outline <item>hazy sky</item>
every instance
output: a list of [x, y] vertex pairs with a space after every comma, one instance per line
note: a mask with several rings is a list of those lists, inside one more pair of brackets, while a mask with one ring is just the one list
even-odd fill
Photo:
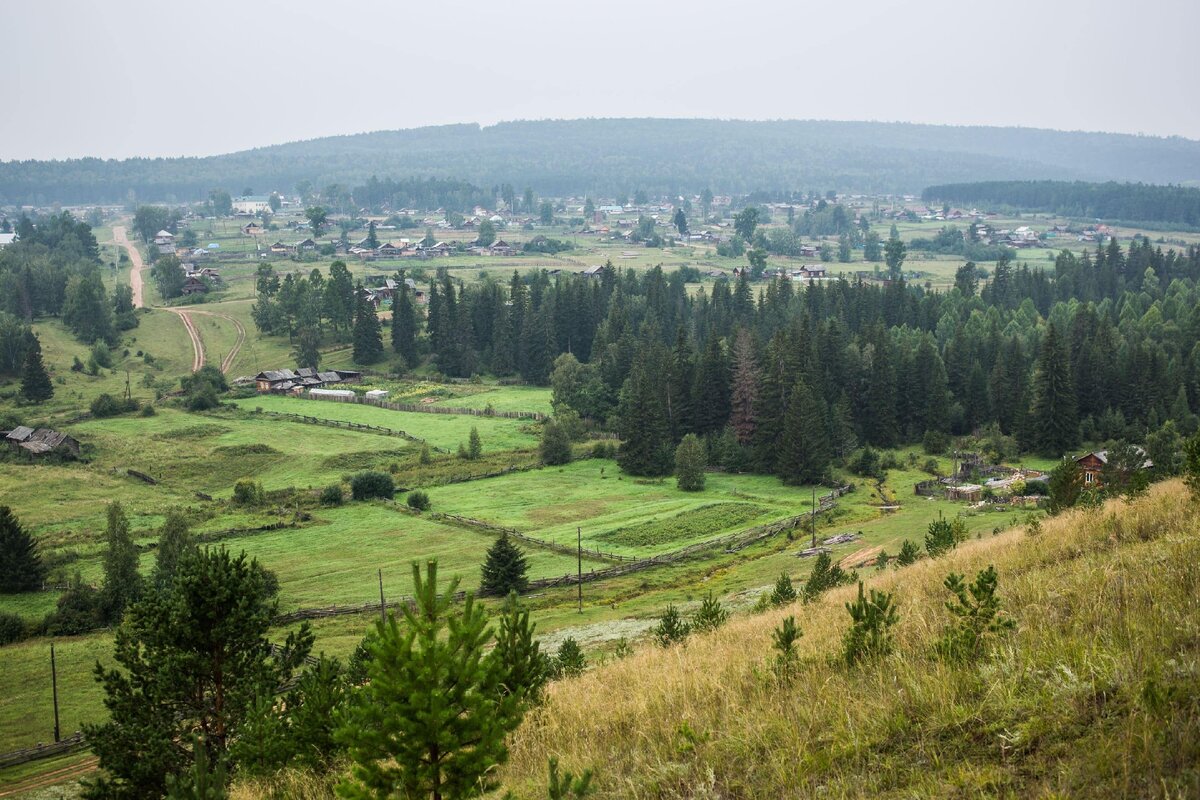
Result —
[[799, 0], [739, 2], [628, 0], [361, 1], [355, 0], [201, 0], [197, 2], [0, 0], [0, 76], [0, 159], [212, 154], [318, 136], [456, 122], [626, 116], [899, 120], [929, 123], [1014, 125], [1200, 137], [1200, 61], [1193, 38], [1200, 25], [1199, 0], [1010, 0], [998, 3], [930, 0]]

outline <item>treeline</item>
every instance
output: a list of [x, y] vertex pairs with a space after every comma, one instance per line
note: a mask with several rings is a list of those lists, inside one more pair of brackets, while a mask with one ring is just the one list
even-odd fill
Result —
[[960, 127], [860, 122], [593, 119], [502, 123], [493, 126], [453, 125], [325, 138], [203, 158], [0, 162], [0, 205], [107, 202], [135, 203], [203, 200], [215, 186], [234, 193], [247, 186], [285, 188], [299, 184], [360, 186], [374, 175], [433, 177], [467, 182], [485, 188], [516, 182], [546, 196], [588, 195], [613, 197], [642, 190], [653, 196], [694, 195], [706, 187], [722, 195], [763, 191], [765, 197], [791, 197], [797, 191], [913, 192], [927, 186], [968, 181], [1039, 178], [1163, 182], [1200, 180], [1200, 144], [1188, 140], [1005, 128]]
[[670, 468], [674, 446], [691, 432], [708, 442], [710, 464], [775, 473], [798, 482], [822, 477], [829, 465], [864, 444], [884, 448], [927, 439], [932, 448], [952, 435], [986, 431], [1007, 451], [1031, 450], [1057, 456], [1085, 440], [1138, 439], [1170, 418], [1189, 431], [1200, 403], [1200, 249], [1164, 252], [1142, 239], [1124, 252], [1116, 243], [1079, 257], [1064, 251], [1052, 272], [1001, 262], [980, 293], [977, 276], [963, 274], [949, 293], [927, 292], [899, 281], [882, 285], [838, 280], [797, 291], [788, 280], [756, 286], [744, 278], [690, 296], [680, 276], [654, 269], [641, 273], [606, 266], [598, 279], [541, 272], [515, 277], [506, 285], [489, 279], [463, 286], [443, 272], [430, 286], [427, 320], [415, 313], [405, 292], [405, 313], [394, 315], [393, 346], [409, 366], [426, 357], [446, 375], [495, 374], [553, 386], [555, 403], [620, 431], [624, 466], [638, 474], [665, 474]]
[[1065, 216], [1102, 219], [1108, 221], [1166, 223], [1191, 227], [1200, 225], [1200, 189], [1173, 185], [1149, 185], [1141, 183], [1095, 183], [1042, 180], [1038, 181], [994, 181], [931, 186], [924, 191], [922, 197], [927, 202], [942, 202], [958, 204], [985, 204], [1051, 212]]
[[[121, 284], [110, 295], [103, 283], [98, 245], [89, 225], [64, 212], [35, 221], [23, 217], [16, 227], [18, 241], [0, 250], [0, 314], [8, 315], [27, 325], [42, 316], [58, 316], [81, 341], [115, 343], [116, 333], [137, 326], [130, 287]], [[0, 341], [0, 348], [8, 349], [20, 338], [14, 333]], [[0, 318], [0, 331], [15, 331], [14, 320]], [[12, 360], [5, 356], [3, 364]]]
[[378, 211], [386, 209], [414, 208], [424, 210], [442, 208], [453, 211], [468, 212], [476, 205], [491, 207], [494, 201], [494, 194], [464, 181], [435, 178], [411, 178], [403, 180], [380, 179], [373, 175], [367, 182], [352, 189], [352, 196], [357, 207]]

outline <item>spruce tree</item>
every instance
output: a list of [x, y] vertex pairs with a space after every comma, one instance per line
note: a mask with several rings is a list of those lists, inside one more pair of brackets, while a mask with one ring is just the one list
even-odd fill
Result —
[[0, 506], [0, 593], [11, 593], [34, 590], [40, 587], [46, 575], [46, 569], [37, 550], [35, 542], [28, 532], [24, 530], [11, 508], [7, 506]]
[[733, 350], [734, 365], [730, 423], [740, 444], [747, 445], [753, 441], [756, 423], [756, 395], [761, 378], [755, 357], [753, 343], [750, 336], [745, 330], [740, 330], [736, 338]]
[[1078, 425], [1075, 393], [1072, 385], [1070, 365], [1067, 352], [1054, 324], [1050, 323], [1041, 346], [1032, 381], [1032, 398], [1029, 414], [1030, 443], [1037, 451], [1052, 457], [1060, 457], [1078, 442]]
[[529, 619], [529, 611], [521, 606], [517, 595], [514, 591], [506, 599], [498, 627], [494, 657], [502, 674], [499, 684], [501, 694], [513, 694], [530, 703], [536, 702], [548, 678], [548, 658], [541, 653], [539, 643], [534, 637], [536, 627]]
[[571, 442], [564, 427], [554, 420], [549, 420], [543, 427], [539, 450], [542, 463], [549, 466], [568, 464], [572, 459]]
[[468, 447], [468, 458], [471, 460], [478, 460], [482, 454], [482, 446], [480, 436], [476, 427], [472, 426], [469, 434]]
[[54, 393], [53, 385], [44, 365], [40, 341], [34, 333], [28, 333], [26, 341], [26, 354], [22, 372], [22, 376], [20, 392], [22, 398], [29, 402], [39, 403], [44, 402], [52, 398]]
[[798, 379], [792, 390], [784, 420], [782, 441], [778, 443], [779, 452], [777, 466], [778, 473], [784, 483], [795, 485], [820, 482], [824, 477], [830, 462], [830, 452], [827, 427], [827, 413], [823, 401], [813, 393], [803, 379]]
[[107, 507], [106, 548], [103, 558], [104, 581], [102, 595], [105, 618], [111, 622], [119, 621], [126, 607], [138, 599], [142, 590], [142, 580], [138, 570], [138, 553], [130, 532], [128, 519], [120, 503], [115, 501]]
[[483, 652], [491, 637], [483, 608], [468, 594], [462, 608], [454, 608], [453, 599], [458, 583], [456, 578], [439, 594], [436, 562], [429, 562], [423, 579], [419, 565], [413, 564], [415, 608], [403, 607], [404, 626], [393, 617], [376, 623], [377, 638], [371, 643], [372, 658], [368, 663], [369, 682], [352, 696], [337, 733], [337, 740], [347, 748], [353, 764], [352, 777], [337, 787], [340, 795], [351, 799], [417, 797], [439, 800], [472, 796], [495, 788], [495, 768], [507, 759], [506, 737], [521, 721], [524, 704], [519, 694], [501, 692], [503, 674], [494, 652]]
[[381, 327], [377, 314], [369, 302], [361, 294], [360, 284], [354, 317], [353, 332], [353, 360], [359, 364], [371, 364], [379, 361], [383, 354]]
[[618, 410], [619, 430], [622, 441], [618, 455], [618, 462], [624, 471], [633, 475], [660, 476], [668, 474], [672, 466], [672, 453], [668, 420], [665, 407], [661, 368], [665, 361], [656, 342], [642, 347], [635, 357], [629, 375], [622, 389], [620, 405]]
[[513, 544], [506, 535], [502, 535], [489, 549], [482, 569], [481, 582], [481, 593], [490, 595], [505, 596], [512, 592], [522, 593], [528, 586], [526, 559], [522, 551]]
[[678, 446], [675, 451], [675, 471], [678, 488], [683, 491], [702, 491], [705, 486], [705, 470], [707, 459], [706, 447], [695, 434], [688, 434]]
[[710, 334], [696, 374], [692, 403], [695, 415], [696, 433], [703, 435], [719, 432], [728, 422], [730, 414], [730, 383], [728, 366], [720, 345], [719, 337], [714, 334]]
[[416, 311], [407, 282], [399, 279], [397, 291], [393, 297], [391, 327], [391, 342], [393, 350], [403, 358], [406, 365], [410, 368], [417, 366], [419, 360], [416, 346], [417, 324]]

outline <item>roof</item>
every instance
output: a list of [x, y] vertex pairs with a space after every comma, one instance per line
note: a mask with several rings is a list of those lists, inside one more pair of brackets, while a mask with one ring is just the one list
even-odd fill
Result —
[[23, 442], [31, 436], [35, 430], [26, 426], [18, 426], [11, 431], [6, 437], [7, 441], [18, 442]]
[[14, 243], [17, 239], [17, 233], [0, 233], [0, 247]]
[[248, 202], [269, 203], [269, 197], [261, 195], [248, 195], [235, 198], [232, 202]]
[[254, 378], [257, 380], [264, 380], [272, 382], [288, 380], [295, 380], [298, 376], [291, 369], [282, 369], [280, 370], [269, 370], [261, 372]]

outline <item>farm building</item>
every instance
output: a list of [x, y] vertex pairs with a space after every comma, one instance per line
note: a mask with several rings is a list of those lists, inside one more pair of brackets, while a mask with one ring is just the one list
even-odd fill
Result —
[[11, 431], [4, 433], [4, 441], [14, 450], [27, 453], [33, 456], [43, 456], [55, 454], [76, 458], [80, 455], [80, 442], [67, 434], [44, 428], [35, 429], [24, 426], [19, 426]]
[[[1076, 458], [1075, 461], [1083, 472], [1085, 484], [1092, 487], [1098, 487], [1101, 482], [1101, 474], [1108, 463], [1108, 450], [1100, 450], [1087, 453]], [[1142, 470], [1153, 468], [1153, 462], [1147, 458], [1140, 466]], [[1144, 457], [1146, 453], [1141, 447], [1134, 447], [1138, 454]]]
[[257, 391], [261, 393], [283, 393], [303, 391], [307, 389], [320, 388], [333, 384], [356, 383], [361, 380], [361, 372], [346, 370], [331, 370], [319, 372], [311, 368], [301, 368], [295, 371], [290, 369], [272, 370], [260, 372], [254, 379]]
[[257, 215], [270, 208], [270, 201], [268, 196], [252, 196], [244, 196], [235, 198], [232, 202], [232, 206], [233, 210], [236, 215], [247, 215], [252, 216]]
[[964, 501], [973, 503], [978, 502], [982, 499], [983, 486], [975, 484], [965, 484], [961, 485], [947, 487], [946, 494], [947, 499]]
[[184, 296], [191, 296], [197, 294], [204, 294], [208, 292], [208, 285], [196, 274], [189, 274], [184, 280], [181, 291]]
[[269, 252], [273, 255], [289, 255], [292, 249], [286, 244], [277, 241], [269, 247]]
[[324, 389], [320, 388], [315, 388], [308, 391], [309, 395], [316, 397], [327, 398], [333, 398], [350, 399], [355, 397], [355, 393], [350, 390]]
[[386, 400], [390, 394], [387, 390], [377, 389], [366, 391], [364, 396], [370, 399], [381, 400]]
[[241, 230], [244, 235], [254, 236], [258, 236], [263, 234], [265, 230], [263, 226], [253, 221], [251, 221], [242, 227]]
[[16, 242], [19, 236], [15, 233], [0, 233], [0, 249]]

